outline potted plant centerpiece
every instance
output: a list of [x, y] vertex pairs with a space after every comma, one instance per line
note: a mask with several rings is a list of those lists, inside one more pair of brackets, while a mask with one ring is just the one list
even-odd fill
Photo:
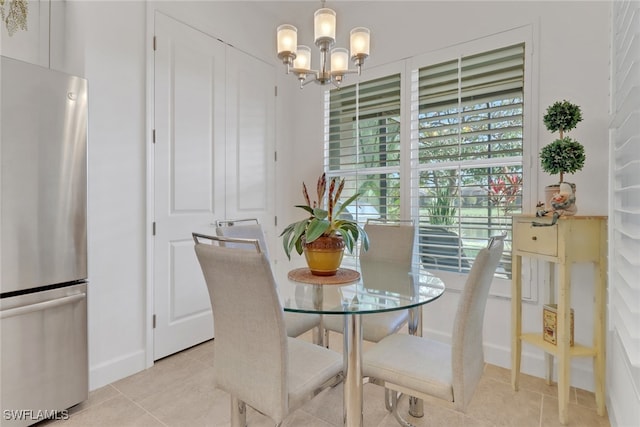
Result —
[[[306, 186], [303, 182], [303, 195], [307, 205], [295, 205], [307, 212], [309, 216], [304, 219], [288, 225], [280, 235], [283, 239], [283, 246], [287, 257], [291, 259], [291, 253], [294, 249], [300, 255], [304, 252], [307, 263], [312, 274], [326, 276], [335, 275], [339, 268], [345, 247], [352, 253], [359, 238], [362, 242], [362, 249], [366, 251], [369, 246], [368, 236], [362, 227], [354, 220], [341, 217], [343, 210], [360, 196], [358, 192], [341, 204], [338, 203], [346, 181], [335, 176], [327, 182], [324, 172], [319, 178], [317, 184], [317, 200], [311, 202]], [[325, 209], [325, 193], [327, 197]]]
[[584, 146], [577, 141], [563, 134], [575, 128], [582, 119], [580, 107], [564, 100], [556, 102], [547, 108], [543, 121], [547, 129], [552, 132], [559, 131], [559, 138], [542, 148], [540, 155], [542, 169], [551, 174], [559, 174], [559, 183], [545, 187], [545, 197], [547, 210], [559, 210], [558, 206], [566, 205], [567, 196], [574, 198], [570, 210], [564, 213], [575, 214], [575, 184], [564, 182], [564, 173], [573, 173], [582, 169], [585, 161]]

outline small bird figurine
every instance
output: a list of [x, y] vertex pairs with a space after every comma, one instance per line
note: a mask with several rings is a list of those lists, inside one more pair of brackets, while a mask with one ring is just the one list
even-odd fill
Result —
[[539, 201], [536, 206], [536, 217], [542, 217], [546, 215], [549, 211], [544, 209], [545, 205], [544, 202]]
[[564, 182], [560, 184], [559, 191], [553, 195], [550, 203], [554, 211], [567, 216], [574, 215], [577, 211], [577, 207], [575, 203], [576, 198], [572, 188], [571, 184]]

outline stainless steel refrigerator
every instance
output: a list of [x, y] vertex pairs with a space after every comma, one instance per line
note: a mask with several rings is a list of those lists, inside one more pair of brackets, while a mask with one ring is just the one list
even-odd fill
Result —
[[0, 323], [0, 426], [30, 425], [44, 418], [66, 418], [68, 408], [86, 399], [88, 394], [87, 304], [87, 83], [85, 79], [4, 57], [0, 57]]

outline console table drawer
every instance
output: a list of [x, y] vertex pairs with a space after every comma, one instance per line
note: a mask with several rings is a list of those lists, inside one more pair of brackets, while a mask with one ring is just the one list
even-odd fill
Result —
[[558, 226], [540, 227], [534, 227], [530, 222], [514, 222], [514, 238], [513, 247], [521, 251], [551, 256], [557, 256]]

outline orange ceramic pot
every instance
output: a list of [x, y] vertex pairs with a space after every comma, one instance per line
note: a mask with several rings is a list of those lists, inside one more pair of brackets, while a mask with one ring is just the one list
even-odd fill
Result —
[[310, 270], [313, 275], [324, 276], [331, 276], [336, 274], [340, 266], [343, 257], [345, 245], [341, 236], [322, 236], [310, 243], [304, 243], [304, 252], [307, 263]]

